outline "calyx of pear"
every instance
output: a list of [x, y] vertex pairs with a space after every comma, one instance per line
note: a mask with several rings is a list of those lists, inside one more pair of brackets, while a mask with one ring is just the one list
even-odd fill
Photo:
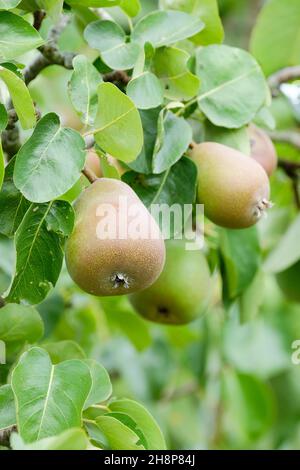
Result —
[[266, 133], [266, 132], [251, 123], [248, 128], [248, 134], [250, 139], [251, 153], [251, 157], [259, 163], [270, 177], [277, 167], [277, 156], [276, 151], [271, 139]]
[[189, 155], [196, 164], [198, 171], [198, 201], [204, 205], [204, 213], [211, 221], [226, 228], [241, 229], [249, 227], [257, 223], [272, 205], [269, 200], [270, 192], [270, 186], [267, 174], [261, 166], [253, 159], [236, 150], [221, 144], [213, 142], [206, 142], [193, 145]]
[[[135, 193], [127, 184], [115, 179], [102, 178], [97, 180], [86, 189], [79, 197], [75, 203], [75, 223], [74, 230], [66, 244], [66, 262], [68, 270], [75, 283], [85, 291], [96, 296], [109, 296], [127, 294], [147, 288], [157, 279], [163, 268], [165, 260], [165, 244], [155, 221]], [[141, 231], [143, 236], [138, 238]]]
[[185, 241], [183, 240], [171, 240], [166, 242], [166, 261], [164, 269], [158, 279], [148, 288], [129, 296], [130, 301], [138, 313], [143, 317], [148, 320], [159, 323], [173, 325], [181, 325], [189, 323], [197, 318], [207, 310], [211, 296], [212, 288], [209, 268], [205, 257], [202, 251], [187, 251]]

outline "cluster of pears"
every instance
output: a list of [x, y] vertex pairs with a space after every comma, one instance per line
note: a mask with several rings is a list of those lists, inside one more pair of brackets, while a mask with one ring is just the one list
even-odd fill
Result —
[[249, 227], [257, 223], [271, 204], [269, 200], [270, 192], [269, 176], [276, 167], [276, 154], [272, 142], [264, 132], [254, 126], [250, 126], [249, 133], [251, 144], [251, 158], [234, 149], [215, 142], [207, 142], [193, 145], [189, 155], [196, 164], [198, 171], [198, 201], [204, 205], [205, 214], [212, 222], [224, 227], [234, 229], [241, 229]]
[[[210, 296], [210, 272], [205, 256], [199, 251], [186, 251], [185, 240], [164, 242], [156, 222], [131, 188], [125, 183], [114, 179], [102, 178], [97, 180], [81, 193], [74, 205], [76, 217], [74, 230], [66, 245], [66, 262], [69, 273], [77, 285], [85, 291], [96, 296], [106, 296], [130, 294], [129, 298], [139, 314], [145, 318], [159, 323], [179, 325], [191, 322], [207, 308]], [[120, 208], [120, 197], [126, 198], [128, 212], [133, 205], [140, 207], [140, 221], [147, 226], [149, 237], [138, 239], [132, 238], [129, 229], [123, 238], [98, 237], [99, 207], [112, 206], [118, 215]], [[118, 216], [110, 222], [110, 229], [118, 229]]]

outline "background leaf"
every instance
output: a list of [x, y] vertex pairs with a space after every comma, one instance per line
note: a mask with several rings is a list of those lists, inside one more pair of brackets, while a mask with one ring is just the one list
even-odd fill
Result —
[[269, 0], [261, 11], [252, 33], [250, 49], [262, 67], [266, 75], [269, 75], [284, 67], [289, 66], [298, 65], [300, 60], [300, 26], [299, 22], [300, 14], [300, 4], [298, 0], [289, 0], [287, 3], [280, 0]]
[[19, 433], [25, 442], [31, 442], [58, 434], [67, 429], [81, 426], [81, 414], [83, 406], [91, 386], [91, 379], [88, 367], [81, 360], [72, 360], [63, 362], [57, 365], [52, 365], [48, 353], [40, 348], [33, 348], [22, 355], [12, 374], [12, 385], [17, 405], [17, 420]]
[[78, 132], [72, 129], [64, 128], [60, 127], [59, 117], [55, 113], [50, 113], [43, 117], [38, 123], [32, 135], [21, 148], [17, 155], [14, 172], [14, 182], [16, 186], [29, 201], [36, 202], [47, 202], [60, 196], [70, 189], [79, 178], [85, 162], [85, 142]]
[[82, 55], [77, 55], [73, 61], [73, 66], [74, 70], [69, 83], [69, 92], [70, 98], [74, 107], [78, 113], [82, 121], [86, 125], [92, 125], [96, 116], [98, 103], [97, 88], [99, 84], [102, 80], [100, 75], [96, 68], [92, 65], [86, 57]]

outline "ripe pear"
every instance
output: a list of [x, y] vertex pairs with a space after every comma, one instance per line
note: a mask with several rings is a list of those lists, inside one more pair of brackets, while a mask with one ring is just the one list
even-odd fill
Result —
[[75, 228], [66, 245], [66, 262], [68, 270], [74, 282], [85, 291], [95, 296], [107, 296], [128, 294], [148, 287], [157, 279], [163, 269], [165, 258], [165, 246], [159, 229], [155, 221], [132, 189], [126, 184], [118, 180], [106, 178], [97, 180], [82, 193], [75, 203]]
[[251, 157], [259, 163], [264, 169], [269, 177], [274, 172], [277, 166], [277, 156], [275, 148], [269, 136], [261, 129], [252, 124], [248, 127], [248, 133], [250, 138], [251, 152]]
[[224, 145], [212, 142], [207, 142], [199, 144], [195, 144], [190, 152], [190, 156], [197, 166], [198, 170], [198, 201], [204, 205], [204, 213], [210, 220], [218, 225], [229, 228], [238, 229], [250, 227], [259, 221], [266, 209], [271, 206], [269, 201], [270, 189], [269, 181], [266, 173], [257, 162], [240, 152]]
[[146, 319], [159, 323], [174, 325], [181, 325], [189, 323], [204, 313], [208, 306], [211, 294], [211, 282], [208, 264], [204, 255], [201, 251], [187, 251], [185, 241], [183, 240], [174, 240], [166, 242], [166, 261], [165, 266], [158, 280], [148, 288], [144, 290], [129, 296], [130, 301], [140, 315]]
[[287, 299], [293, 302], [300, 302], [300, 260], [293, 265], [281, 272], [276, 275], [277, 282], [280, 288]]

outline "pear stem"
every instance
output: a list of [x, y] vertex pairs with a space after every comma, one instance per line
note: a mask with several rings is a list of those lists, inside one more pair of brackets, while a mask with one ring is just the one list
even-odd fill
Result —
[[82, 171], [82, 173], [88, 180], [92, 185], [97, 179], [98, 179], [94, 172], [91, 170], [86, 166], [85, 166]]

